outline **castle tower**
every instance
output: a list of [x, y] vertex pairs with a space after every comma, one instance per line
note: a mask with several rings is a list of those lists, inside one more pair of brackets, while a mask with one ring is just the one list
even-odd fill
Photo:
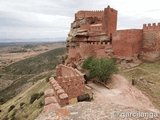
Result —
[[117, 11], [112, 8], [111, 9], [109, 5], [108, 7], [104, 9], [104, 18], [102, 23], [103, 25], [103, 30], [108, 34], [106, 35], [110, 36], [112, 32], [116, 30], [117, 26]]

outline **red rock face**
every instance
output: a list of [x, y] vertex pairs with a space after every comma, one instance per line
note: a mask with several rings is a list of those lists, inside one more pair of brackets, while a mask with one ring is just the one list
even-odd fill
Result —
[[60, 109], [61, 108], [59, 104], [57, 103], [51, 103], [51, 104], [44, 106], [42, 113], [48, 113], [57, 109]]

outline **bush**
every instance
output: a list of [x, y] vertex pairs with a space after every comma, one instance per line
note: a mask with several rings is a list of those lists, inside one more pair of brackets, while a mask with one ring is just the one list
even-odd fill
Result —
[[32, 95], [31, 94], [30, 103], [31, 104], [38, 98], [39, 94], [38, 93], [36, 93]]
[[87, 58], [83, 63], [82, 67], [85, 69], [89, 69], [89, 64], [93, 61], [93, 57], [91, 56]]
[[20, 108], [22, 108], [25, 103], [23, 102], [20, 103]]
[[47, 76], [46, 78], [46, 82], [50, 82], [49, 81], [50, 76]]
[[88, 67], [89, 73], [89, 77], [93, 78], [97, 78], [102, 82], [106, 83], [110, 78], [110, 75], [118, 71], [116, 64], [116, 60], [112, 58], [108, 59], [103, 59], [105, 58], [98, 59], [88, 58], [85, 62], [84, 60], [84, 64], [87, 69]]
[[40, 100], [38, 108], [42, 108], [44, 105], [45, 104], [41, 101]]
[[8, 108], [8, 112], [9, 112], [16, 107], [14, 106], [16, 105], [11, 105], [9, 109]]
[[40, 97], [44, 95], [44, 92], [40, 92], [39, 95]]
[[38, 99], [45, 94], [43, 93], [45, 92], [40, 92], [38, 96], [37, 95], [37, 99]]
[[15, 111], [11, 114], [11, 118], [14, 119], [15, 119], [15, 117], [17, 110], [13, 110]]
[[0, 98], [0, 105], [6, 102], [5, 101], [3, 98]]

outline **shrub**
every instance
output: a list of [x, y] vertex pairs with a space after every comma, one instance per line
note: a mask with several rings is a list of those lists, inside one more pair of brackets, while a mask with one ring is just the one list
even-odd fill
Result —
[[91, 56], [87, 58], [83, 63], [82, 67], [85, 69], [89, 69], [89, 64], [93, 61], [93, 57]]
[[44, 105], [45, 104], [41, 101], [40, 100], [38, 108], [42, 108]]
[[44, 92], [40, 92], [39, 95], [40, 97], [44, 95]]
[[8, 108], [8, 112], [9, 112], [16, 107], [14, 106], [16, 105], [11, 105], [9, 109]]
[[45, 94], [43, 93], [45, 92], [40, 92], [38, 96], [37, 95], [37, 99], [38, 99]]
[[11, 118], [15, 118], [15, 117], [17, 110], [14, 110], [12, 114], [11, 113]]
[[30, 103], [31, 104], [36, 100], [39, 95], [40, 94], [36, 93], [32, 95], [31, 94]]
[[118, 71], [116, 64], [116, 60], [112, 58], [108, 59], [101, 58], [99, 59], [88, 58], [85, 62], [84, 60], [84, 64], [87, 69], [88, 67], [89, 73], [89, 77], [94, 78], [98, 78], [101, 82], [105, 82], [105, 83], [110, 79], [110, 75]]
[[10, 120], [15, 120], [15, 116], [12, 116]]
[[3, 98], [0, 98], [0, 105], [6, 102], [5, 101]]
[[46, 82], [50, 82], [49, 81], [50, 76], [47, 76], [46, 78]]
[[20, 103], [20, 108], [22, 108], [25, 103], [23, 102]]

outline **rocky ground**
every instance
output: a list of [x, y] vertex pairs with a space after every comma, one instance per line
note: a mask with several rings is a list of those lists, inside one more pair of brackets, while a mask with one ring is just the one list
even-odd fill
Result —
[[42, 114], [35, 120], [122, 120], [120, 119], [127, 120], [148, 120], [153, 119], [158, 120], [160, 119], [159, 112], [158, 110], [154, 108], [154, 107], [148, 98], [140, 91], [133, 86], [123, 77], [119, 75], [114, 75], [113, 74], [112, 79], [114, 81], [115, 85], [114, 89], [109, 90], [103, 86], [94, 83], [90, 83], [86, 86], [88, 86], [91, 88], [93, 93], [94, 99], [92, 102], [82, 102], [64, 107], [55, 111], [51, 112], [47, 114]]

